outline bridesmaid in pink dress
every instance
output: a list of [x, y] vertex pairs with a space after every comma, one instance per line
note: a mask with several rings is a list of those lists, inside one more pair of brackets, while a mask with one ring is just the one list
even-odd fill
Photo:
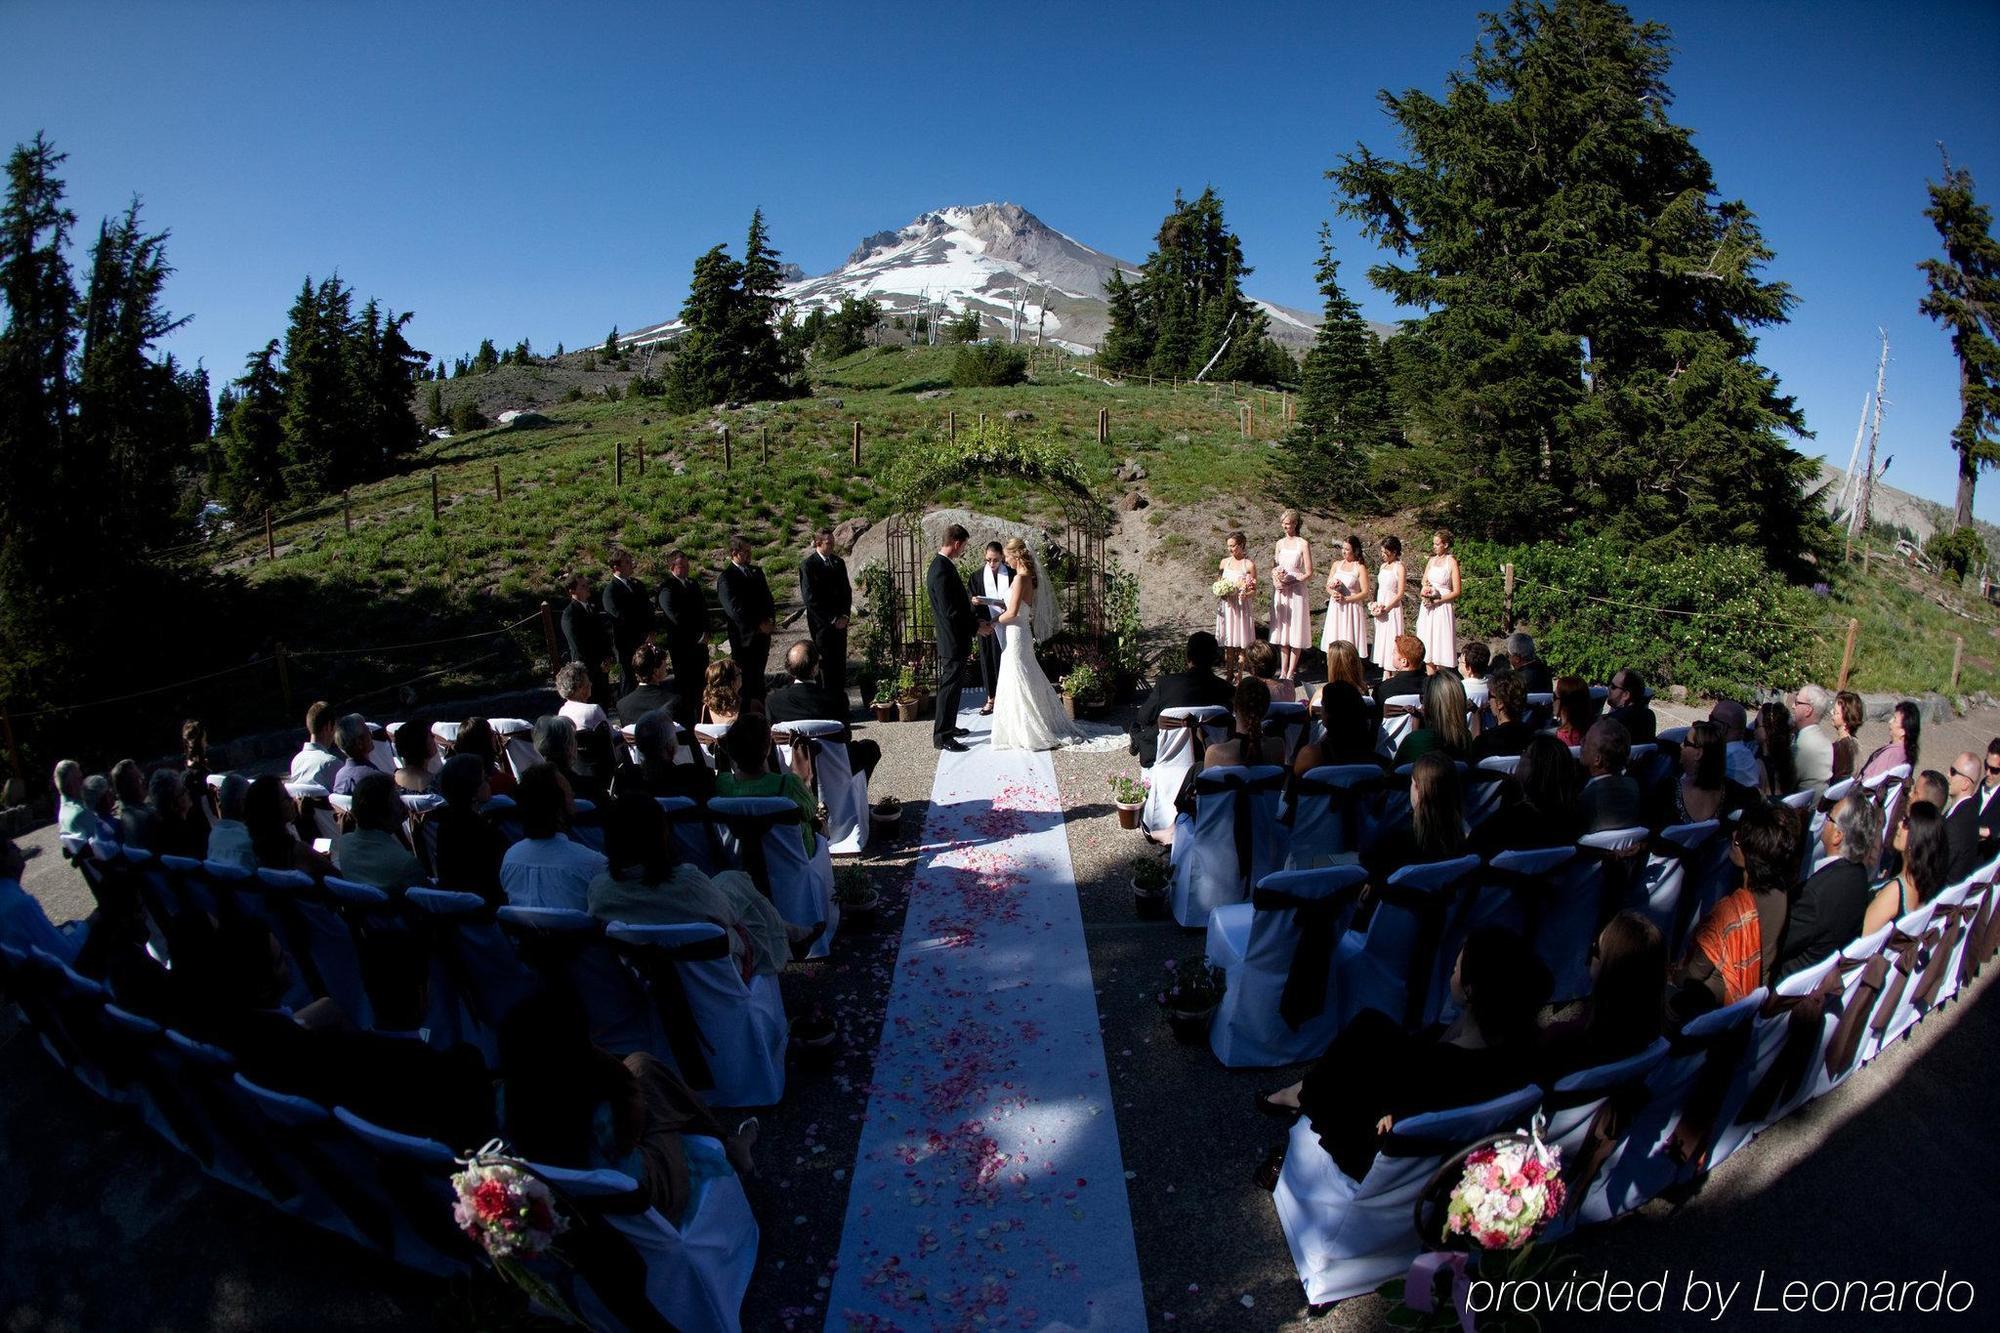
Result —
[[1341, 558], [1331, 568], [1325, 586], [1329, 597], [1321, 643], [1322, 651], [1329, 650], [1334, 642], [1344, 641], [1351, 644], [1359, 655], [1365, 657], [1370, 643], [1367, 605], [1371, 599], [1373, 583], [1365, 564], [1365, 547], [1359, 535], [1350, 535], [1345, 542]]
[[1427, 562], [1420, 596], [1422, 604], [1417, 616], [1416, 634], [1425, 644], [1426, 662], [1450, 667], [1457, 662], [1454, 603], [1463, 592], [1459, 566], [1451, 551], [1452, 536], [1448, 530], [1439, 529], [1433, 536], [1433, 554]]
[[1299, 657], [1302, 651], [1311, 645], [1311, 612], [1308, 581], [1313, 571], [1310, 543], [1301, 535], [1301, 519], [1296, 510], [1285, 510], [1279, 519], [1285, 535], [1275, 546], [1270, 635], [1270, 642], [1279, 652], [1278, 680], [1296, 682]]
[[1374, 645], [1372, 660], [1386, 676], [1400, 669], [1394, 640], [1404, 633], [1403, 603], [1405, 592], [1400, 539], [1392, 534], [1382, 538], [1380, 545], [1383, 561], [1377, 578], [1375, 599], [1369, 607]]
[[1254, 596], [1257, 586], [1256, 563], [1247, 557], [1247, 537], [1238, 530], [1228, 536], [1228, 556], [1219, 562], [1220, 578], [1236, 586], [1236, 592], [1218, 598], [1215, 635], [1223, 648], [1225, 669], [1233, 678], [1240, 673], [1243, 652], [1255, 638]]

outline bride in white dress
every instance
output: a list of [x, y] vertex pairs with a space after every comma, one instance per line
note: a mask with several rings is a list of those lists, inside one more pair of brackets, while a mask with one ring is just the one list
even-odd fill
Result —
[[993, 750], [1047, 750], [1086, 739], [1064, 712], [1061, 697], [1036, 663], [1033, 618], [1040, 578], [1034, 559], [1019, 537], [1006, 542], [1005, 559], [1015, 572], [1001, 614], [995, 618], [998, 630], [1004, 637], [997, 679], [990, 745]]

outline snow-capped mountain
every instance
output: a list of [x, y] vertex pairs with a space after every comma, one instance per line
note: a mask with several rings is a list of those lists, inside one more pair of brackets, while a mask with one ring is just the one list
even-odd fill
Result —
[[[986, 336], [1014, 338], [1018, 308], [1018, 341], [1031, 343], [1038, 338], [1080, 352], [1092, 351], [1109, 325], [1104, 286], [1113, 270], [1135, 275], [1139, 266], [1094, 249], [1050, 227], [1015, 203], [991, 203], [927, 212], [900, 229], [865, 237], [838, 270], [788, 282], [781, 294], [798, 314], [836, 307], [844, 296], [873, 297], [889, 315], [914, 313], [927, 302], [953, 316], [978, 310]], [[1281, 343], [1302, 347], [1311, 343], [1318, 322], [1309, 314], [1257, 301], [1269, 317], [1272, 335]], [[638, 346], [670, 340], [681, 331], [677, 320], [636, 330], [627, 341]]]

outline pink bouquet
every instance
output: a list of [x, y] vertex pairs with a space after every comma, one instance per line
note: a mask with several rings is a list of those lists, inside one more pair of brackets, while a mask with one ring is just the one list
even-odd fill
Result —
[[1462, 1176], [1450, 1197], [1443, 1229], [1446, 1236], [1462, 1236], [1485, 1250], [1517, 1250], [1530, 1243], [1544, 1224], [1564, 1207], [1565, 1187], [1560, 1178], [1560, 1152], [1545, 1145], [1538, 1136], [1494, 1141], [1467, 1155]]
[[556, 1211], [552, 1195], [545, 1183], [512, 1163], [487, 1159], [482, 1155], [467, 1163], [467, 1169], [451, 1177], [457, 1197], [452, 1209], [456, 1224], [493, 1259], [540, 1257], [568, 1225]]

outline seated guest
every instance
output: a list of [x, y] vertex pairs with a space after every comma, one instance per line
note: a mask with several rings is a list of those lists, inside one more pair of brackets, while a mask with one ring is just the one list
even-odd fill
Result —
[[1495, 673], [1490, 683], [1487, 707], [1494, 719], [1494, 724], [1484, 728], [1472, 742], [1467, 754], [1468, 761], [1475, 763], [1489, 757], [1521, 754], [1537, 734], [1535, 728], [1525, 721], [1527, 692], [1524, 677], [1510, 671], [1504, 674]]
[[1857, 693], [1843, 690], [1836, 694], [1832, 711], [1830, 715], [1834, 732], [1830, 781], [1836, 782], [1855, 776], [1859, 765], [1858, 734], [1865, 721], [1865, 704]]
[[1554, 707], [1555, 735], [1565, 746], [1580, 747], [1591, 722], [1595, 707], [1586, 682], [1580, 676], [1564, 675], [1554, 681]]
[[1790, 713], [1793, 735], [1793, 765], [1795, 778], [1801, 788], [1811, 788], [1816, 792], [1823, 789], [1832, 779], [1834, 740], [1820, 725], [1834, 704], [1833, 696], [1816, 684], [1806, 684], [1795, 694]]
[[1800, 785], [1794, 758], [1795, 741], [1790, 710], [1777, 703], [1767, 703], [1759, 706], [1757, 739], [1754, 747], [1757, 759], [1757, 790], [1770, 799], [1780, 799], [1797, 791]]
[[1204, 754], [1203, 767], [1248, 767], [1266, 764], [1282, 753], [1282, 741], [1265, 733], [1263, 723], [1271, 701], [1268, 688], [1263, 681], [1247, 674], [1233, 690], [1231, 703], [1232, 717], [1230, 734], [1224, 740], [1208, 746]]
[[1955, 884], [1971, 875], [1980, 866], [1979, 804], [1976, 794], [1980, 785], [1982, 765], [1981, 756], [1962, 751], [1954, 760], [1947, 781], [1947, 799], [1942, 807], [1950, 855], [1947, 883]]
[[398, 791], [413, 794], [426, 794], [433, 790], [432, 767], [437, 755], [435, 738], [428, 723], [410, 721], [402, 724], [395, 731], [392, 741], [397, 761], [393, 782]]
[[331, 859], [300, 841], [296, 830], [299, 814], [297, 806], [280, 779], [273, 775], [263, 775], [251, 781], [243, 801], [243, 821], [248, 833], [257, 868], [280, 870], [297, 870], [318, 876], [338, 873]]
[[524, 837], [509, 848], [502, 859], [500, 882], [510, 905], [587, 911], [589, 883], [608, 865], [605, 856], [566, 835], [573, 809], [568, 782], [556, 767], [545, 763], [532, 766], [519, 779], [515, 801]]
[[[822, 683], [818, 648], [810, 640], [803, 640], [791, 646], [785, 659], [790, 682], [766, 698], [765, 713], [772, 724], [816, 720], [847, 721], [848, 712], [845, 696]], [[871, 739], [858, 739], [846, 743], [850, 770], [872, 776], [882, 754], [879, 743]]]
[[1466, 758], [1470, 753], [1471, 737], [1466, 718], [1468, 707], [1463, 687], [1454, 671], [1442, 670], [1426, 678], [1422, 691], [1423, 703], [1422, 726], [1411, 731], [1398, 746], [1393, 762], [1399, 766], [1429, 753], [1437, 752], [1455, 760]]
[[1673, 1001], [1682, 1017], [1741, 1000], [1772, 979], [1789, 909], [1788, 895], [1800, 860], [1796, 813], [1783, 806], [1755, 800], [1744, 808], [1732, 837], [1730, 857], [1740, 876], [1739, 887], [1719, 901], [1694, 931], [1687, 953], [1673, 976], [1680, 989]]
[[1712, 722], [1693, 723], [1680, 747], [1681, 775], [1657, 790], [1648, 822], [1654, 828], [1724, 819], [1757, 800], [1756, 791], [1728, 778], [1722, 730]]
[[634, 725], [647, 713], [659, 708], [676, 709], [678, 701], [676, 694], [665, 687], [669, 669], [670, 659], [666, 649], [648, 639], [632, 653], [629, 665], [631, 675], [638, 683], [635, 688], [618, 700], [616, 706], [617, 720], [623, 725]]
[[499, 871], [506, 851], [506, 839], [479, 808], [491, 797], [489, 769], [484, 759], [475, 754], [455, 753], [438, 775], [437, 790], [446, 804], [425, 817], [435, 835], [434, 868], [438, 885], [448, 890], [476, 893], [495, 906], [506, 904]]
[[1364, 704], [1359, 688], [1344, 679], [1330, 682], [1321, 692], [1317, 701], [1322, 724], [1320, 737], [1301, 747], [1294, 760], [1293, 771], [1301, 776], [1314, 767], [1363, 764], [1384, 767], [1385, 763], [1376, 746], [1378, 726], [1373, 712]]
[[566, 664], [556, 675], [556, 690], [565, 701], [558, 710], [559, 715], [569, 720], [579, 734], [610, 725], [608, 716], [600, 704], [592, 701], [592, 683], [590, 673], [582, 664], [573, 662]]
[[210, 830], [206, 821], [198, 815], [186, 789], [182, 774], [163, 768], [155, 772], [148, 781], [148, 807], [153, 817], [153, 840], [149, 849], [157, 854], [182, 856], [199, 860], [205, 858]]
[[1491, 658], [1491, 650], [1483, 640], [1469, 639], [1458, 648], [1457, 668], [1470, 695], [1474, 682], [1487, 682]]
[[1820, 835], [1820, 854], [1791, 907], [1773, 976], [1775, 982], [1810, 967], [1859, 938], [1870, 901], [1870, 869], [1881, 843], [1884, 812], [1863, 794], [1851, 794], [1838, 801], [1823, 823]]
[[[1516, 1090], [1532, 1080], [1538, 1060], [1537, 1015], [1550, 994], [1551, 978], [1521, 936], [1490, 926], [1470, 935], [1452, 971], [1451, 991], [1459, 1016], [1450, 1024], [1412, 1035], [1403, 1028], [1400, 1017], [1366, 1009], [1347, 1025], [1299, 1083], [1255, 1098], [1261, 1112], [1292, 1121], [1302, 1114], [1340, 1170], [1354, 1181], [1364, 1177], [1374, 1160], [1378, 1142], [1397, 1122], [1422, 1113], [1471, 1105]], [[1259, 1183], [1274, 1183], [1283, 1156], [1276, 1153], [1259, 1174]]]
[[24, 890], [20, 882], [25, 870], [25, 856], [11, 839], [0, 837], [0, 942], [25, 952], [28, 948], [39, 948], [62, 962], [73, 963], [84, 938], [85, 931], [73, 927], [71, 932], [60, 929], [50, 922], [39, 901]]
[[111, 770], [110, 778], [117, 800], [116, 813], [119, 839], [124, 845], [152, 851], [159, 831], [157, 815], [147, 804], [147, 784], [143, 771], [136, 761], [128, 758], [119, 761]]
[[1373, 695], [1378, 705], [1385, 704], [1392, 699], [1403, 696], [1421, 696], [1426, 676], [1424, 642], [1412, 633], [1395, 637], [1394, 646], [1397, 671], [1384, 677], [1374, 688]]
[[197, 821], [205, 835], [210, 821], [213, 797], [207, 781], [212, 772], [208, 754], [205, 723], [198, 719], [186, 719], [181, 727], [182, 756], [182, 784], [190, 800], [189, 817]]
[[1627, 667], [1614, 672], [1609, 683], [1605, 700], [1605, 716], [1612, 717], [1626, 727], [1634, 745], [1655, 743], [1656, 737], [1656, 716], [1646, 701], [1646, 688], [1643, 676], [1637, 670]]
[[1747, 740], [1748, 716], [1745, 706], [1739, 702], [1725, 699], [1717, 701], [1712, 707], [1709, 720], [1720, 731], [1724, 748], [1726, 773], [1730, 781], [1755, 791], [1758, 784], [1756, 748]]
[[680, 1226], [695, 1192], [682, 1139], [689, 1134], [719, 1142], [738, 1175], [754, 1172], [750, 1154], [758, 1123], [751, 1117], [730, 1136], [681, 1077], [648, 1052], [615, 1057], [590, 1043], [588, 1022], [579, 1002], [567, 992], [552, 990], [518, 1004], [502, 1023], [500, 1047], [502, 1130], [513, 1150], [529, 1160], [574, 1170], [618, 1170], [641, 1184], [646, 1202], [670, 1223]]
[[1336, 640], [1326, 648], [1327, 670], [1327, 686], [1342, 682], [1349, 684], [1359, 694], [1365, 696], [1368, 692], [1361, 655], [1354, 644], [1345, 640]]
[[454, 756], [464, 754], [476, 756], [484, 763], [487, 782], [491, 795], [511, 797], [516, 782], [511, 767], [504, 754], [501, 741], [486, 718], [475, 716], [467, 719], [461, 726], [452, 746]]
[[1407, 865], [1447, 860], [1463, 855], [1467, 851], [1468, 835], [1464, 815], [1464, 796], [1456, 765], [1441, 753], [1432, 752], [1413, 762], [1410, 778], [1408, 815], [1384, 830], [1361, 852], [1361, 862], [1369, 873], [1370, 892]]
[[84, 779], [81, 790], [82, 804], [95, 822], [89, 837], [117, 843], [122, 837], [122, 828], [111, 778], [102, 774], [96, 774]]
[[1535, 736], [1523, 752], [1513, 777], [1517, 796], [1511, 804], [1481, 825], [1475, 848], [1483, 857], [1504, 851], [1536, 850], [1570, 845], [1585, 831], [1579, 797], [1582, 775], [1568, 748], [1547, 733]]
[[1910, 804], [1906, 818], [1896, 829], [1892, 846], [1901, 858], [1901, 870], [1896, 877], [1876, 891], [1867, 908], [1860, 933], [1864, 936], [1894, 921], [1933, 898], [1949, 881], [1949, 848], [1942, 815], [1935, 803], [1919, 800]]
[[819, 807], [810, 790], [794, 773], [775, 769], [771, 764], [772, 748], [769, 723], [760, 712], [750, 711], [738, 718], [717, 748], [729, 760], [728, 767], [715, 775], [717, 797], [783, 797], [797, 803], [801, 812], [800, 822], [805, 853], [809, 858], [815, 850], [815, 834], [819, 820]]
[[533, 746], [539, 758], [561, 772], [571, 793], [595, 804], [605, 799], [608, 787], [594, 773], [585, 772], [581, 761], [577, 729], [568, 717], [549, 715], [536, 720], [533, 736]]
[[209, 832], [205, 854], [207, 860], [253, 870], [258, 867], [248, 828], [244, 821], [244, 808], [250, 785], [240, 774], [231, 773], [224, 776], [218, 792], [219, 817]]
[[1554, 691], [1553, 675], [1547, 665], [1539, 659], [1533, 637], [1523, 632], [1517, 632], [1507, 637], [1506, 649], [1510, 665], [1524, 680], [1526, 694], [1548, 694]]
[[1582, 1014], [1545, 1029], [1542, 1046], [1542, 1079], [1553, 1082], [1572, 1073], [1621, 1060], [1642, 1052], [1662, 1035], [1666, 1014], [1665, 999], [1669, 970], [1667, 945], [1658, 927], [1643, 914], [1629, 910], [1618, 913], [1600, 930], [1591, 953], [1591, 991]]
[[344, 763], [344, 757], [336, 746], [336, 716], [330, 704], [322, 700], [313, 703], [306, 712], [307, 741], [291, 762], [289, 780], [295, 785], [313, 784], [331, 791], [335, 777]]
[[1983, 780], [1972, 796], [1979, 810], [1977, 831], [1980, 841], [1980, 857], [1983, 862], [2000, 854], [2000, 823], [2000, 736], [1989, 740], [1984, 759]]
[[607, 869], [590, 882], [588, 911], [599, 920], [637, 925], [716, 924], [727, 931], [731, 955], [745, 981], [758, 974], [776, 976], [792, 955], [793, 943], [815, 940], [825, 927], [790, 926], [744, 871], [727, 869], [711, 877], [680, 859], [679, 844], [657, 800], [643, 794], [625, 793], [615, 799], [606, 824]]
[[352, 821], [355, 827], [338, 838], [334, 852], [341, 878], [373, 886], [393, 894], [410, 887], [426, 886], [427, 880], [418, 861], [402, 837], [407, 815], [393, 778], [379, 772], [357, 781], [353, 791]]
[[741, 666], [732, 658], [719, 658], [708, 665], [702, 695], [701, 722], [725, 727], [733, 723], [742, 711], [743, 694]]
[[334, 795], [350, 795], [356, 782], [371, 774], [381, 772], [370, 759], [376, 742], [365, 718], [358, 713], [341, 716], [335, 724], [336, 741], [345, 759], [334, 775], [330, 791]]
[[633, 745], [639, 756], [639, 762], [622, 764], [614, 779], [614, 795], [627, 791], [637, 791], [652, 797], [682, 797], [704, 803], [714, 794], [714, 773], [701, 758], [698, 749], [689, 763], [678, 763], [677, 723], [670, 711], [662, 709], [647, 714], [635, 725]]
[[1299, 696], [1296, 683], [1278, 677], [1279, 659], [1277, 650], [1267, 641], [1257, 639], [1245, 650], [1244, 661], [1250, 674], [1264, 683], [1273, 702], [1295, 702]]
[[1581, 764], [1586, 780], [1578, 801], [1585, 834], [1644, 825], [1642, 795], [1637, 781], [1625, 772], [1631, 748], [1629, 736], [1622, 724], [1606, 717], [1590, 726], [1583, 741]]
[[1129, 746], [1142, 767], [1150, 767], [1156, 762], [1160, 713], [1165, 709], [1197, 706], [1231, 707], [1232, 686], [1214, 673], [1221, 659], [1221, 649], [1214, 635], [1204, 630], [1189, 634], [1185, 650], [1185, 670], [1164, 675], [1155, 683], [1137, 714]]
[[66, 759], [55, 764], [53, 779], [59, 797], [58, 814], [59, 834], [86, 839], [108, 836], [100, 827], [96, 816], [85, 804], [83, 797], [85, 777], [82, 767], [77, 761]]
[[1906, 700], [1896, 704], [1888, 719], [1889, 741], [1871, 754], [1860, 769], [1859, 777], [1870, 778], [1883, 774], [1900, 765], [1907, 765], [1913, 773], [1918, 771], [1920, 750], [1921, 712], [1916, 703]]

